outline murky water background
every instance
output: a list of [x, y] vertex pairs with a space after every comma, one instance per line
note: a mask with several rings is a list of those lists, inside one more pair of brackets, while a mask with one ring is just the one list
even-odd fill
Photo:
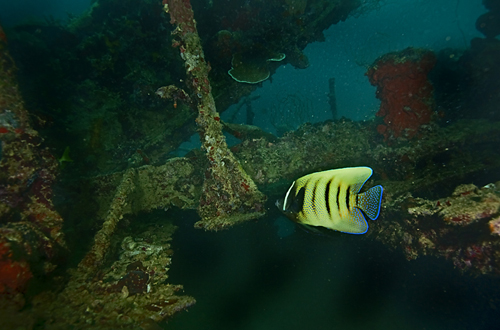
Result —
[[228, 231], [207, 234], [191, 228], [194, 217], [185, 216], [175, 222], [181, 226], [174, 237], [175, 262], [170, 273], [173, 282], [183, 282], [186, 291], [196, 297], [198, 303], [186, 313], [181, 313], [168, 323], [169, 329], [417, 329], [494, 329], [499, 319], [497, 308], [500, 308], [500, 282], [495, 278], [482, 277], [476, 278], [462, 274], [450, 263], [430, 257], [424, 257], [408, 262], [400, 251], [391, 251], [371, 238], [352, 235], [317, 236], [300, 230], [280, 240], [272, 217], [243, 225]]

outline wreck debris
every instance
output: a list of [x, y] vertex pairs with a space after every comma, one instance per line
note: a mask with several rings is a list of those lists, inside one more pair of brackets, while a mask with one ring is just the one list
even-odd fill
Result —
[[[494, 220], [500, 215], [488, 198], [496, 198], [491, 190], [479, 189], [480, 194], [468, 186], [462, 186], [453, 194], [456, 185], [462, 182], [488, 182], [500, 168], [500, 155], [496, 153], [485, 153], [484, 148], [495, 148], [500, 142], [500, 125], [496, 122], [477, 120], [458, 121], [446, 127], [436, 127], [431, 130], [423, 130], [419, 140], [396, 146], [381, 145], [382, 138], [376, 131], [376, 121], [359, 122], [341, 121], [302, 125], [297, 131], [291, 132], [273, 142], [262, 138], [247, 139], [231, 148], [235, 155], [246, 171], [272, 201], [282, 196], [282, 191], [296, 178], [315, 171], [349, 166], [366, 165], [374, 169], [373, 181], [370, 185], [382, 184], [385, 188], [380, 219], [372, 223], [368, 234], [414, 258], [418, 255], [428, 254], [440, 257], [445, 256], [442, 249], [433, 249], [429, 246], [446, 246], [449, 232], [474, 233], [480, 227], [487, 239], [474, 235], [477, 244], [486, 243], [494, 247], [500, 236], [489, 233], [491, 227], [496, 228]], [[190, 163], [193, 168], [178, 180], [193, 185], [183, 193], [184, 203], [177, 198], [154, 197], [154, 202], [137, 200], [134, 205], [134, 212], [159, 208], [168, 208], [177, 203], [183, 208], [193, 209], [197, 207], [196, 201], [201, 191], [201, 178], [194, 180], [189, 177], [196, 173], [204, 173], [204, 163], [193, 163], [184, 158], [178, 158], [173, 162], [160, 167], [148, 166], [138, 169], [138, 173], [145, 171], [141, 176], [141, 192], [146, 196], [173, 196], [171, 185], [159, 186], [150, 177], [163, 177], [154, 173], [174, 172]], [[423, 200], [428, 202], [430, 211], [440, 202], [440, 213], [430, 214], [425, 221], [423, 211], [418, 214], [419, 223], [414, 223], [418, 206], [428, 205], [415, 202], [417, 196], [424, 196], [430, 192], [438, 197]], [[432, 236], [432, 231], [424, 231], [427, 221], [438, 217], [442, 229]], [[460, 257], [457, 250], [466, 251], [468, 245], [460, 245], [455, 242], [449, 248], [456, 248], [446, 257], [454, 260]], [[473, 262], [471, 266], [463, 269], [470, 272], [485, 272], [486, 268]], [[484, 198], [484, 202], [468, 205], [479, 197]], [[500, 272], [500, 268], [493, 264], [490, 273]], [[465, 197], [460, 195], [470, 191], [474, 192]], [[471, 224], [467, 226], [461, 226], [462, 222]], [[446, 205], [450, 197], [451, 206]], [[108, 186], [105, 191], [113, 190]]]
[[92, 278], [88, 278], [82, 265], [72, 274], [72, 278], [65, 288], [63, 292], [56, 296], [52, 293], [46, 292], [36, 297], [34, 302], [35, 310], [45, 323], [45, 329], [65, 329], [69, 325], [78, 329], [155, 329], [159, 327], [156, 323], [167, 319], [177, 312], [185, 309], [193, 305], [195, 301], [192, 297], [179, 295], [183, 287], [166, 283], [167, 278], [173, 252], [170, 247], [171, 236], [177, 228], [168, 222], [161, 226], [155, 226], [140, 234], [125, 237], [121, 244], [120, 257], [108, 268], [101, 268]]
[[81, 273], [81, 276], [89, 278], [93, 277], [103, 263], [110, 244], [110, 240], [114, 233], [117, 225], [125, 213], [125, 209], [130, 202], [129, 197], [135, 188], [134, 183], [135, 169], [127, 169], [123, 175], [122, 181], [117, 188], [113, 199], [109, 207], [108, 212], [101, 229], [97, 233], [94, 239], [94, 243], [91, 249], [84, 258], [78, 265], [78, 272]]
[[42, 315], [47, 329], [60, 329], [69, 324], [75, 327], [85, 327], [85, 329], [106, 329], [126, 327], [133, 329], [143, 327], [152, 327], [154, 323], [162, 321], [179, 311], [192, 306], [195, 302], [194, 298], [187, 296], [180, 296], [177, 292], [183, 289], [181, 285], [167, 284], [168, 272], [171, 261], [172, 251], [169, 243], [176, 227], [167, 222], [161, 226], [157, 226], [138, 235], [128, 236], [122, 240], [119, 258], [108, 268], [103, 266], [118, 223], [130, 210], [131, 199], [136, 189], [137, 174], [135, 169], [128, 169], [123, 175], [121, 182], [117, 188], [100, 231], [95, 236], [94, 245], [72, 273], [69, 281], [62, 292], [56, 296], [52, 293], [44, 292], [36, 298], [35, 309]]
[[[385, 223], [379, 223], [377, 229], [372, 233], [376, 238], [384, 243], [403, 250], [409, 260], [414, 259], [421, 255], [430, 255], [441, 256], [451, 260], [457, 268], [477, 274], [500, 274], [500, 254], [495, 251], [500, 251], [500, 240], [498, 236], [498, 219], [500, 215], [500, 181], [479, 188], [471, 184], [461, 185], [457, 187], [451, 196], [434, 200], [413, 197], [409, 194], [386, 204]], [[389, 221], [393, 216], [401, 221]], [[391, 207], [405, 204], [404, 208]]]
[[63, 219], [55, 209], [52, 200], [52, 186], [58, 171], [58, 162], [42, 145], [43, 140], [32, 127], [16, 81], [16, 67], [7, 50], [7, 40], [0, 26], [0, 224], [0, 306], [9, 301], [20, 309], [24, 304], [23, 294], [31, 278], [46, 275], [57, 267], [55, 260], [65, 251], [66, 245], [62, 231]]
[[232, 123], [234, 123], [238, 114], [243, 106], [245, 106], [246, 114], [246, 120], [245, 124], [250, 125], [254, 125], [253, 120], [254, 122], [255, 113], [252, 107], [252, 102], [260, 98], [260, 96], [258, 95], [252, 95], [254, 96], [249, 96], [242, 98], [236, 107], [236, 110], [234, 110], [232, 115], [231, 115], [227, 121], [227, 122]]
[[[160, 1], [146, 0], [132, 3], [119, 0], [96, 0], [86, 13], [69, 21], [67, 25], [51, 20], [41, 24], [32, 21], [13, 28], [11, 53], [22, 68], [20, 84], [29, 97], [25, 101], [47, 120], [43, 136], [48, 145], [62, 151], [69, 141], [74, 161], [70, 169], [92, 175], [122, 171], [129, 167], [138, 167], [146, 163], [136, 150], [141, 149], [148, 157], [150, 164], [159, 165], [196, 131], [196, 112], [181, 102], [164, 101], [152, 96], [159, 86], [179, 84], [185, 77], [182, 59], [177, 49], [172, 48], [172, 36], [165, 36], [165, 31], [170, 29]], [[230, 106], [256, 89], [258, 85], [238, 83], [227, 74], [234, 54], [241, 53], [245, 57], [256, 49], [265, 54], [283, 53], [287, 56], [282, 62], [267, 62], [271, 75], [282, 65], [291, 64], [297, 68], [305, 68], [309, 62], [303, 52], [307, 44], [324, 39], [323, 31], [330, 26], [344, 20], [366, 2], [347, 0], [299, 0], [285, 4], [281, 1], [213, 0], [193, 0], [198, 29], [201, 35], [205, 59], [211, 64], [210, 81], [218, 112], [222, 113]], [[190, 93], [189, 88], [178, 85]], [[48, 57], [51, 61], [40, 61]]]
[[499, 35], [500, 35], [500, 6], [497, 1], [493, 0], [483, 0], [483, 5], [489, 10], [477, 18], [476, 23], [476, 29], [479, 31], [489, 39], [492, 39]]
[[[183, 158], [170, 162], [165, 166], [147, 166], [113, 175], [120, 178], [117, 192], [112, 194], [111, 203], [103, 227], [96, 236], [95, 245], [73, 273], [71, 280], [54, 304], [49, 303], [51, 313], [45, 317], [47, 328], [61, 328], [68, 324], [88, 328], [153, 327], [152, 320], [161, 321], [172, 314], [193, 304], [195, 299], [176, 295], [182, 287], [165, 284], [172, 253], [169, 242], [173, 226], [155, 227], [141, 234], [128, 236], [121, 241], [120, 259], [107, 268], [103, 265], [117, 224], [126, 214], [174, 205], [183, 208], [198, 208], [203, 218], [198, 226], [218, 230], [241, 220], [249, 213], [254, 217], [264, 209], [263, 200], [252, 179], [273, 196], [275, 187], [300, 173], [361, 162], [377, 165], [377, 177], [373, 179], [392, 187], [384, 204], [387, 214], [371, 234], [405, 250], [410, 260], [421, 254], [440, 255], [450, 259], [461, 269], [482, 273], [498, 273], [498, 241], [499, 203], [497, 183], [480, 188], [470, 185], [459, 186], [450, 196], [437, 199], [412, 197], [433, 186], [444, 185], [450, 178], [469, 183], [472, 176], [496, 173], [500, 163], [497, 155], [488, 155], [487, 164], [481, 163], [485, 156], [478, 146], [499, 145], [499, 123], [470, 122], [453, 124], [446, 128], [418, 126], [423, 138], [416, 143], [389, 148], [379, 143], [382, 138], [376, 136], [373, 122], [357, 124], [348, 121], [328, 122], [315, 125], [304, 125], [296, 132], [291, 132], [278, 141], [263, 135], [246, 135], [243, 144], [234, 148], [237, 160], [228, 151], [220, 131], [220, 118], [215, 109], [207, 76], [209, 68], [205, 64], [188, 1], [165, 1], [182, 7], [176, 11], [187, 23], [184, 34], [181, 23], [176, 31], [174, 43], [181, 51], [188, 73], [188, 81], [193, 91], [192, 96], [179, 89], [175, 91], [192, 99], [200, 114], [197, 121], [202, 129], [201, 134], [208, 160], [204, 162]], [[15, 287], [22, 289], [31, 276], [28, 262], [22, 260], [2, 266], [17, 273]], [[17, 118], [6, 110], [0, 119], [4, 124], [1, 134], [17, 133]], [[35, 308], [44, 313], [47, 300], [53, 302], [56, 297], [48, 293], [34, 300]], [[28, 188], [40, 178], [49, 183], [51, 178], [43, 170], [25, 181]], [[246, 191], [251, 200], [246, 205], [230, 205]], [[43, 187], [39, 201], [50, 203], [50, 191]], [[289, 11], [293, 14], [303, 12], [308, 1], [300, 1], [303, 6]], [[0, 258], [10, 257], [10, 250], [0, 248]], [[228, 173], [239, 182], [226, 182]], [[13, 281], [12, 273], [2, 272], [8, 280]], [[251, 178], [239, 167], [240, 163], [250, 172]], [[48, 224], [60, 230], [57, 220]], [[207, 161], [211, 167], [205, 172]], [[230, 170], [222, 169], [229, 164]], [[189, 165], [189, 171], [182, 172]]]
[[223, 229], [242, 221], [258, 218], [265, 213], [263, 206], [266, 197], [257, 188], [253, 181], [244, 171], [227, 146], [220, 121], [220, 117], [216, 109], [208, 77], [209, 67], [205, 59], [196, 27], [192, 9], [189, 1], [175, 0], [164, 0], [165, 11], [170, 14], [172, 24], [176, 24], [176, 28], [173, 32], [173, 46], [178, 47], [185, 64], [188, 83], [198, 101], [198, 117], [196, 121], [200, 131], [200, 138], [210, 164], [205, 173], [202, 196], [198, 208], [201, 219], [196, 225], [196, 227], [212, 230]]
[[[171, 159], [161, 166], [156, 166], [146, 165], [139, 168], [135, 169], [134, 180], [134, 192], [130, 192], [127, 196], [127, 206], [121, 209], [121, 215], [135, 214], [139, 212], [150, 211], [160, 209], [167, 210], [172, 207], [176, 207], [182, 209], [196, 209], [201, 195], [201, 188], [204, 176], [202, 169], [209, 163], [202, 157], [192, 157], [192, 159], [184, 158], [175, 158]], [[103, 210], [96, 215], [100, 218], [106, 218], [110, 203], [113, 203], [117, 188], [123, 180], [124, 172], [111, 174], [94, 178], [90, 189], [99, 206], [99, 210]]]
[[500, 120], [500, 113], [498, 110], [498, 105], [500, 101], [500, 80], [496, 78], [500, 75], [500, 64], [498, 60], [500, 53], [500, 40], [497, 38], [475, 38], [471, 40], [470, 47], [459, 60], [460, 67], [462, 72], [460, 72], [474, 88], [457, 88], [457, 94], [450, 97], [457, 96], [458, 100], [467, 105], [460, 115], [464, 117], [481, 118], [487, 118], [493, 120]]
[[[61, 228], [63, 220], [55, 210], [52, 201], [52, 187], [58, 167], [57, 160], [40, 147], [42, 140], [28, 122], [28, 113], [25, 109], [14, 80], [15, 67], [4, 46], [0, 43], [0, 138], [2, 145], [0, 163], [0, 216], [3, 224], [0, 230], [0, 305], [2, 326], [32, 328], [34, 323], [43, 323], [46, 329], [64, 329], [68, 327], [91, 329], [114, 328], [152, 329], [159, 322], [196, 303], [193, 297], [178, 295], [183, 286], [167, 284], [166, 280], [172, 254], [169, 241], [175, 227], [168, 224], [125, 239], [120, 259], [109, 268], [103, 267], [118, 223], [127, 214], [131, 213], [135, 189], [143, 189], [144, 180], [137, 186], [136, 181], [144, 175], [166, 184], [172, 183], [170, 190], [180, 192], [169, 196], [178, 207], [183, 200], [189, 203], [189, 196], [197, 193], [187, 181], [180, 183], [181, 173], [191, 173], [189, 163], [184, 160], [176, 163], [183, 165], [178, 172], [156, 170], [155, 175], [148, 175], [147, 168], [139, 173], [134, 169], [129, 169], [113, 178], [114, 182], [121, 182], [116, 189], [113, 185], [113, 197], [104, 201], [102, 209], [107, 210], [101, 230], [96, 234], [93, 247], [72, 273], [62, 292], [44, 291], [29, 301], [34, 309], [19, 311], [26, 303], [24, 291], [33, 277], [42, 277], [55, 269], [56, 265], [53, 261], [61, 255], [60, 250], [66, 250]], [[156, 203], [143, 197], [141, 202]], [[169, 198], [163, 194], [160, 198]]]
[[164, 99], [172, 99], [173, 101], [174, 108], [177, 108], [177, 100], [181, 100], [191, 106], [195, 106], [194, 105], [188, 93], [174, 85], [170, 85], [168, 86], [164, 86], [159, 88], [155, 93], [155, 94]]
[[237, 124], [235, 123], [222, 122], [223, 127], [224, 131], [225, 131], [237, 138], [241, 140], [254, 139], [258, 139], [262, 138], [268, 141], [273, 142], [277, 142], [277, 137], [272, 134], [261, 129], [260, 127], [252, 125]]
[[372, 85], [377, 86], [377, 96], [381, 101], [380, 109], [376, 116], [383, 117], [384, 123], [377, 127], [377, 131], [384, 136], [385, 141], [392, 140], [402, 137], [410, 139], [416, 136], [421, 126], [430, 123], [434, 110], [435, 105], [433, 93], [433, 87], [427, 75], [436, 63], [436, 58], [433, 52], [421, 49], [408, 48], [402, 51], [386, 54], [376, 60], [366, 73]]

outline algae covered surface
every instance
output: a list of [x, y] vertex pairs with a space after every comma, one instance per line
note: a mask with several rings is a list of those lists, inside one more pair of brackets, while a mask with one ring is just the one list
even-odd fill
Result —
[[[196, 0], [132, 1], [98, 0], [65, 17], [54, 11], [43, 17], [27, 17], [37, 4], [19, 11], [13, 4], [0, 7], [0, 328], [11, 329], [385, 329], [494, 329], [500, 320], [500, 149], [500, 64], [500, 7], [490, 0], [464, 4], [451, 0], [390, 3], [385, 1], [327, 0]], [[294, 180], [311, 172], [365, 165], [373, 170], [362, 191], [381, 184], [384, 190], [378, 220], [369, 222], [367, 234], [357, 235], [301, 227], [286, 219], [276, 206]], [[64, 6], [48, 0], [46, 8]]]

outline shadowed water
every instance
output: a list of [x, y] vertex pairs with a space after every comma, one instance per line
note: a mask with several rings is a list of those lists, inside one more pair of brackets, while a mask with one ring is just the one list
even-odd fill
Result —
[[299, 230], [287, 237], [280, 239], [271, 218], [239, 226], [228, 231], [209, 233], [192, 229], [193, 215], [176, 222], [180, 227], [174, 236], [175, 248], [174, 264], [170, 272], [172, 282], [182, 282], [186, 292], [196, 297], [198, 303], [186, 313], [179, 314], [167, 324], [169, 329], [412, 329], [492, 329], [499, 320], [497, 309], [500, 305], [498, 280], [485, 277], [475, 278], [462, 274], [449, 262], [429, 257], [424, 257], [408, 262], [400, 251], [391, 251], [370, 237], [340, 234], [329, 236], [318, 236]]

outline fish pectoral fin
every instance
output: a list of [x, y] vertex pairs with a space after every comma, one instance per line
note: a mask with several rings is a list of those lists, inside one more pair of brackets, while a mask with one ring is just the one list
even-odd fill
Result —
[[383, 187], [379, 185], [369, 189], [365, 192], [358, 195], [357, 207], [363, 211], [372, 221], [378, 218], [380, 211], [383, 192]]

